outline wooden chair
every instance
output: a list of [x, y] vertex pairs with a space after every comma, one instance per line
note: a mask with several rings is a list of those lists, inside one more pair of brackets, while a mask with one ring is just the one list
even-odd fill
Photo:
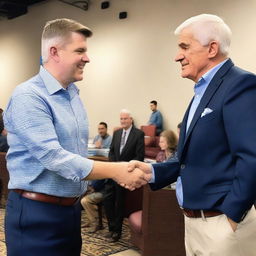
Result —
[[8, 196], [8, 190], [9, 174], [6, 165], [6, 153], [4, 152], [0, 152], [0, 205], [1, 207], [5, 207], [7, 198]]
[[184, 219], [176, 199], [175, 190], [163, 189], [156, 191], [152, 191], [148, 185], [143, 187], [143, 206], [142, 211], [135, 212], [129, 216], [128, 221], [130, 226], [132, 243], [136, 246], [141, 249], [141, 256], [155, 256], [153, 255], [162, 256], [185, 256], [184, 239]]

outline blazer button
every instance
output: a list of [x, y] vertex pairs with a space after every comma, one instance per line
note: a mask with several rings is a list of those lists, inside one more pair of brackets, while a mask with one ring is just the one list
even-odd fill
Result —
[[183, 169], [185, 169], [185, 164], [181, 164], [180, 168]]

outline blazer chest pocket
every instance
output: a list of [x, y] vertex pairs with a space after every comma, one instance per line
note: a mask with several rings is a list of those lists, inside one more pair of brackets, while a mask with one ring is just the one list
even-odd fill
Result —
[[200, 125], [202, 125], [210, 123], [218, 122], [220, 121], [219, 112], [215, 111], [212, 112], [202, 117], [200, 117], [197, 124]]

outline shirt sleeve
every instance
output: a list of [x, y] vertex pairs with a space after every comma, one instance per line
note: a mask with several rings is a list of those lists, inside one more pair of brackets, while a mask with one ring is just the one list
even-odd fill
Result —
[[8, 106], [5, 116], [5, 122], [8, 132], [15, 135], [16, 141], [17, 139], [16, 145], [21, 150], [28, 150], [32, 157], [33, 157], [39, 161], [43, 167], [67, 179], [70, 179], [76, 182], [80, 182], [84, 178], [91, 172], [93, 165], [93, 161], [74, 153], [67, 151], [61, 146], [54, 127], [54, 120], [49, 107], [43, 99], [36, 95], [27, 93], [21, 95], [17, 95], [12, 98]]

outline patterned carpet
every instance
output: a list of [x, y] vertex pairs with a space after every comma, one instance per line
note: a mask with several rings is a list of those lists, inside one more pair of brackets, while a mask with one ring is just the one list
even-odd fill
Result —
[[[130, 234], [128, 225], [126, 220], [125, 220], [123, 228], [122, 238], [116, 243], [108, 243], [106, 239], [103, 235], [107, 233], [107, 225], [104, 219], [104, 229], [97, 232], [93, 234], [88, 233], [84, 227], [82, 230], [82, 237], [83, 241], [82, 250], [81, 256], [107, 256], [119, 252], [126, 250], [130, 248], [136, 249], [131, 245], [130, 240]], [[5, 210], [0, 208], [0, 256], [6, 256], [6, 251], [4, 235], [4, 220]], [[82, 217], [82, 224], [86, 223], [86, 216], [83, 210]]]

